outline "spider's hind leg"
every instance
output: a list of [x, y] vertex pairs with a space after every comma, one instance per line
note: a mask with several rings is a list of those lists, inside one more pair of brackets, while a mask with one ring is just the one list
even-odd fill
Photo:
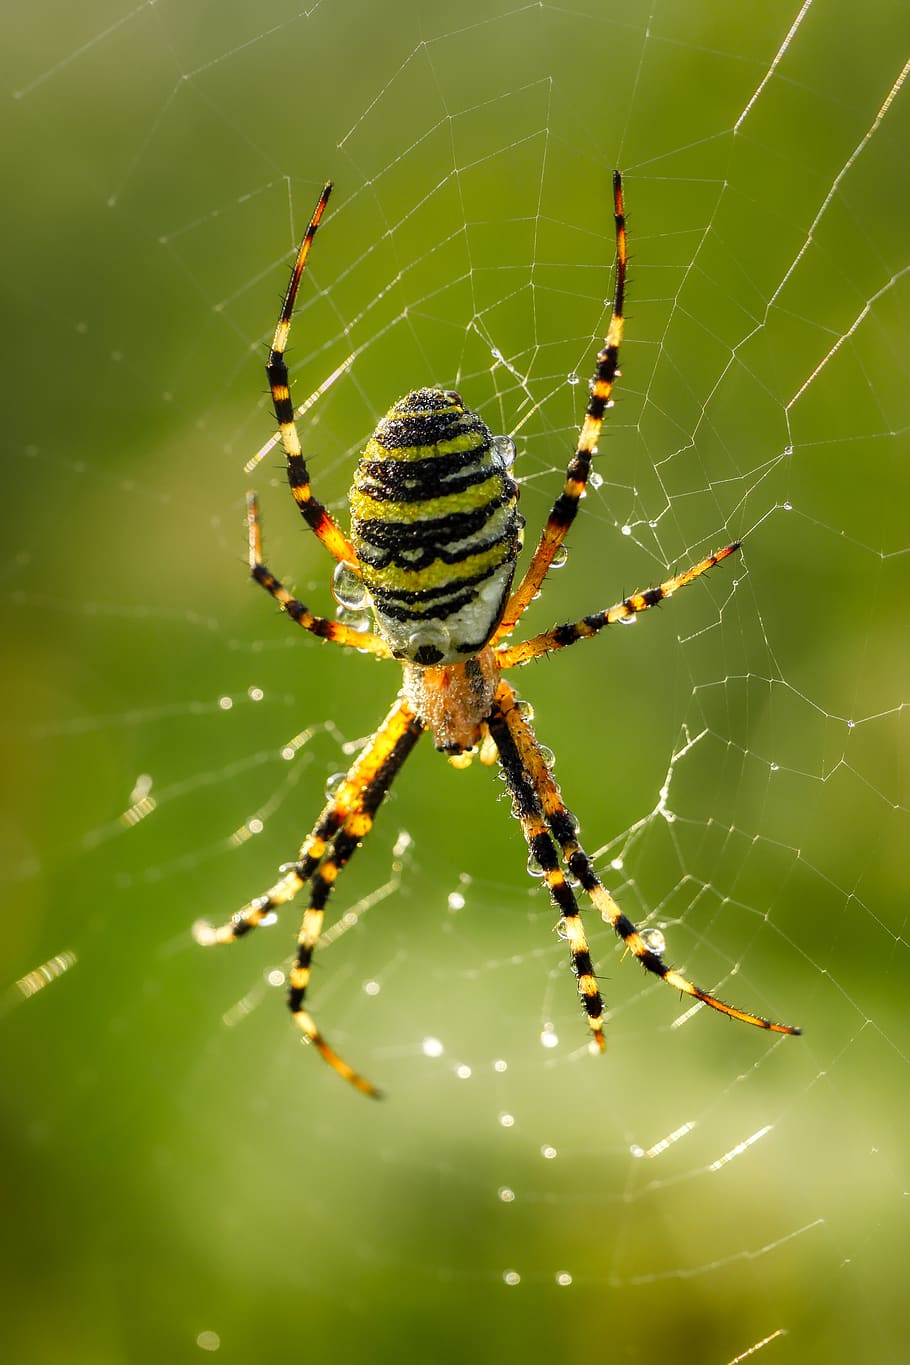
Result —
[[312, 969], [312, 960], [321, 935], [326, 905], [341, 872], [371, 829], [376, 814], [393, 781], [424, 728], [412, 709], [400, 699], [357, 757], [302, 846], [296, 862], [282, 869], [283, 875], [267, 892], [252, 901], [218, 929], [203, 922], [194, 927], [195, 938], [203, 945], [232, 942], [260, 924], [281, 905], [291, 900], [307, 881], [311, 882], [310, 902], [303, 916], [294, 963], [289, 976], [288, 1002], [295, 1023], [337, 1073], [363, 1093], [375, 1096], [379, 1093], [371, 1083], [352, 1069], [328, 1044], [303, 1004]]
[[[506, 719], [506, 709], [510, 706], [517, 708], [514, 691], [506, 683], [500, 682], [488, 722], [490, 733], [498, 749], [499, 759], [530, 853], [541, 869], [548, 892], [561, 918], [561, 926], [569, 945], [580, 996], [594, 1042], [599, 1050], [604, 1051], [603, 1018], [603, 1001], [598, 987], [588, 944], [575, 895], [559, 865], [559, 854], [548, 828], [548, 815], [542, 803], [539, 787], [528, 766], [526, 750], [516, 744]], [[527, 729], [530, 742], [539, 753], [531, 731]]]
[[633, 922], [626, 916], [595, 874], [590, 859], [578, 841], [575, 821], [563, 804], [557, 785], [527, 721], [522, 715], [513, 689], [501, 680], [496, 696], [496, 718], [490, 728], [500, 748], [500, 755], [511, 754], [513, 763], [520, 763], [526, 780], [546, 818], [546, 822], [560, 848], [565, 865], [587, 894], [604, 921], [613, 929], [646, 970], [659, 977], [669, 985], [732, 1018], [776, 1033], [798, 1035], [802, 1031], [794, 1026], [778, 1023], [726, 1003], [692, 982], [665, 962], [647, 943]]

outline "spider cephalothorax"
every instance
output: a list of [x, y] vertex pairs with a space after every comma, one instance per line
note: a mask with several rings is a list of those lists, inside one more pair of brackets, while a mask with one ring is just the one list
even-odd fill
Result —
[[370, 1081], [353, 1070], [329, 1045], [303, 1004], [327, 903], [341, 871], [371, 829], [376, 812], [401, 766], [425, 729], [460, 767], [476, 748], [485, 762], [499, 762], [529, 849], [559, 916], [593, 1041], [603, 1050], [603, 1007], [572, 881], [645, 968], [678, 990], [735, 1019], [782, 1034], [800, 1031], [724, 1003], [668, 966], [613, 899], [593, 870], [526, 712], [502, 672], [591, 636], [615, 622], [631, 619], [695, 580], [740, 548], [735, 541], [655, 587], [514, 645], [505, 641], [537, 592], [577, 513], [616, 376], [623, 329], [626, 245], [621, 178], [613, 174], [617, 259], [613, 309], [604, 345], [598, 353], [586, 411], [563, 486], [518, 588], [510, 589], [524, 521], [517, 510], [518, 488], [510, 473], [515, 448], [508, 437], [495, 437], [453, 389], [421, 388], [406, 395], [382, 418], [357, 467], [350, 496], [352, 531], [349, 539], [312, 493], [295, 422], [284, 355], [299, 282], [332, 186], [326, 184], [299, 249], [266, 367], [293, 495], [307, 524], [337, 562], [336, 596], [372, 607], [375, 632], [311, 613], [263, 564], [257, 498], [247, 495], [251, 574], [298, 624], [322, 638], [402, 663], [405, 678], [398, 699], [332, 795], [293, 863], [282, 866], [279, 880], [220, 927], [197, 923], [196, 938], [203, 944], [231, 942], [266, 921], [309, 882], [310, 893], [289, 978], [288, 1000], [294, 1020], [332, 1068], [364, 1094], [379, 1094]]

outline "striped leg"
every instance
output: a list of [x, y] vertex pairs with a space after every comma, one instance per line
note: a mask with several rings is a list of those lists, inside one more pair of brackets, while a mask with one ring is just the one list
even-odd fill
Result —
[[618, 358], [624, 323], [624, 295], [627, 259], [627, 249], [621, 175], [617, 170], [613, 177], [614, 214], [617, 252], [616, 275], [612, 314], [603, 348], [597, 355], [595, 372], [590, 387], [590, 396], [575, 453], [568, 465], [563, 491], [556, 500], [524, 577], [509, 599], [493, 641], [509, 634], [539, 590], [549, 567], [575, 518], [587, 482], [606, 410], [610, 405], [614, 380], [619, 373]]
[[562, 802], [558, 787], [541, 753], [528, 723], [521, 714], [512, 689], [501, 681], [496, 696], [510, 744], [518, 754], [542, 808], [547, 823], [560, 847], [566, 866], [588, 895], [606, 923], [613, 929], [646, 970], [658, 976], [674, 988], [735, 1019], [774, 1032], [795, 1035], [802, 1033], [799, 1028], [774, 1022], [725, 1003], [691, 982], [674, 969], [667, 966], [659, 955], [649, 947], [634, 924], [626, 917], [595, 874], [588, 856], [578, 842], [575, 820]]
[[[380, 1093], [372, 1083], [351, 1068], [327, 1043], [304, 1004], [312, 968], [312, 961], [322, 930], [325, 908], [339, 875], [371, 829], [375, 815], [393, 780], [422, 732], [423, 727], [409, 707], [399, 700], [369, 747], [371, 779], [364, 784], [362, 775], [354, 777], [360, 758], [339, 790], [338, 797], [349, 786], [359, 794], [356, 804], [345, 816], [322, 863], [313, 874], [309, 905], [305, 911], [297, 943], [296, 958], [289, 977], [288, 1004], [296, 1024], [334, 1070], [362, 1093], [378, 1099]], [[382, 744], [375, 743], [385, 733]]]
[[290, 618], [305, 629], [323, 639], [369, 652], [378, 657], [391, 658], [391, 651], [387, 643], [376, 634], [354, 629], [334, 619], [316, 616], [301, 602], [290, 594], [281, 583], [262, 562], [261, 529], [257, 496], [250, 491], [247, 496], [250, 572], [255, 581], [273, 596]]
[[530, 853], [541, 869], [549, 894], [561, 917], [561, 926], [569, 945], [579, 993], [595, 1043], [601, 1051], [606, 1047], [603, 1032], [603, 1001], [598, 989], [588, 945], [575, 896], [559, 866], [557, 849], [549, 833], [538, 786], [529, 766], [530, 749], [539, 764], [546, 765], [525, 721], [523, 733], [526, 748], [520, 748], [513, 736], [509, 715], [517, 709], [514, 691], [505, 682], [500, 682], [488, 722], [490, 733], [498, 748], [499, 758]]
[[541, 655], [556, 651], [583, 639], [589, 638], [607, 626], [620, 621], [629, 621], [645, 610], [658, 604], [673, 595], [677, 590], [688, 585], [740, 548], [741, 542], [734, 542], [681, 573], [666, 580], [658, 586], [632, 595], [607, 610], [592, 614], [577, 622], [560, 625], [520, 643], [500, 647], [495, 651], [498, 668], [504, 669], [525, 663]]
[[380, 727], [359, 755], [301, 847], [296, 862], [283, 866], [281, 880], [234, 915], [230, 921], [217, 928], [201, 921], [193, 930], [199, 944], [229, 943], [249, 932], [295, 896], [307, 881], [312, 881], [311, 900], [303, 918], [294, 965], [291, 970], [288, 999], [296, 1023], [334, 1069], [364, 1093], [379, 1094], [371, 1084], [345, 1064], [327, 1044], [303, 1004], [314, 952], [321, 932], [325, 907], [339, 874], [369, 832], [379, 806], [423, 729], [410, 707], [398, 700]]
[[312, 495], [307, 467], [301, 449], [290, 392], [288, 371], [284, 360], [297, 293], [311, 247], [332, 188], [330, 181], [325, 186], [303, 237], [285, 296], [266, 367], [274, 407], [286, 459], [289, 484], [301, 514], [311, 529], [337, 561], [355, 563], [356, 555], [350, 543], [324, 506]]

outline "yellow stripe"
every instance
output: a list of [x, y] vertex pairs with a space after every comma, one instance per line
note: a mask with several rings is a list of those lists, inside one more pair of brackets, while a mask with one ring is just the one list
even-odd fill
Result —
[[[508, 556], [508, 545], [502, 540], [484, 552], [472, 555], [457, 564], [448, 564], [438, 559], [422, 570], [407, 570], [394, 565], [389, 565], [381, 569], [373, 569], [362, 563], [362, 575], [364, 584], [369, 588], [375, 587], [380, 590], [406, 592], [419, 592], [451, 583], [454, 588], [461, 580], [487, 573], [501, 564]], [[431, 615], [437, 604], [428, 604], [427, 613]]]
[[353, 518], [363, 521], [414, 523], [444, 517], [450, 513], [465, 511], [481, 507], [502, 494], [502, 476], [497, 472], [484, 481], [460, 492], [416, 502], [397, 502], [376, 500], [360, 492], [355, 485], [351, 492], [350, 503]]
[[[433, 444], [388, 449], [375, 437], [371, 438], [365, 449], [363, 458], [369, 460], [411, 461], [483, 450], [483, 437], [475, 431], [461, 434], [449, 440], [443, 440]], [[406, 416], [413, 417], [414, 413]]]

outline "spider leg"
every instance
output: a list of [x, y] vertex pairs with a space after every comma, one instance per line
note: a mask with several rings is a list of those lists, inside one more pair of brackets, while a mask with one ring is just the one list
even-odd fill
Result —
[[526, 663], [536, 657], [559, 650], [594, 635], [607, 626], [620, 621], [629, 621], [645, 610], [658, 604], [673, 595], [677, 590], [688, 585], [740, 548], [741, 542], [734, 542], [681, 573], [666, 580], [656, 587], [633, 594], [606, 610], [587, 616], [578, 622], [562, 624], [519, 643], [500, 647], [495, 652], [498, 668], [503, 669]]
[[597, 985], [594, 969], [576, 898], [560, 867], [557, 850], [549, 831], [537, 784], [526, 762], [527, 754], [515, 743], [504, 706], [516, 707], [514, 691], [501, 681], [488, 720], [489, 731], [498, 748], [499, 758], [513, 802], [513, 808], [520, 822], [530, 853], [539, 866], [552, 901], [561, 916], [561, 926], [569, 945], [580, 996], [596, 1046], [602, 1051], [606, 1048], [603, 1033], [603, 1001]]
[[362, 1092], [377, 1097], [377, 1089], [342, 1060], [328, 1044], [303, 1004], [311, 972], [312, 959], [322, 930], [325, 908], [339, 875], [371, 829], [377, 810], [423, 729], [413, 710], [399, 699], [359, 755], [299, 850], [297, 861], [282, 868], [282, 877], [270, 889], [241, 909], [228, 923], [217, 928], [204, 923], [195, 926], [196, 941], [204, 945], [230, 942], [250, 931], [281, 905], [291, 900], [308, 880], [311, 884], [310, 903], [303, 917], [294, 964], [290, 971], [288, 1001], [295, 1022], [336, 1072]]
[[356, 564], [356, 554], [351, 544], [324, 506], [312, 495], [307, 467], [303, 456], [291, 398], [288, 372], [284, 359], [295, 301], [310, 249], [332, 189], [332, 183], [328, 182], [324, 188], [303, 237], [284, 299], [266, 367], [273, 403], [286, 460], [289, 485], [302, 516], [312, 531], [337, 561]]
[[590, 395], [574, 456], [569, 462], [563, 490], [555, 502], [528, 567], [518, 587], [511, 593], [493, 642], [509, 634], [539, 590], [549, 567], [575, 518], [580, 500], [584, 493], [606, 410], [610, 405], [614, 381], [619, 372], [618, 359], [624, 324], [624, 295], [627, 260], [627, 248], [621, 175], [617, 170], [613, 176], [614, 217], [616, 236], [616, 274], [612, 313], [603, 347], [597, 355], [595, 372], [590, 385]]
[[576, 821], [562, 802], [558, 787], [527, 721], [522, 715], [513, 689], [501, 680], [494, 703], [501, 719], [490, 727], [502, 754], [502, 742], [517, 754], [542, 807], [546, 822], [560, 846], [566, 866], [588, 895], [605, 922], [613, 929], [646, 970], [658, 976], [674, 988], [735, 1019], [777, 1033], [800, 1035], [800, 1028], [775, 1022], [725, 1003], [692, 982], [667, 964], [645, 941], [636, 927], [606, 890], [594, 872], [589, 857], [578, 842]]
[[250, 572], [255, 581], [273, 596], [290, 618], [305, 629], [325, 640], [355, 648], [383, 658], [391, 657], [391, 651], [387, 643], [375, 633], [353, 629], [338, 620], [316, 616], [301, 602], [293, 597], [262, 561], [261, 528], [257, 496], [249, 491], [247, 498]]

